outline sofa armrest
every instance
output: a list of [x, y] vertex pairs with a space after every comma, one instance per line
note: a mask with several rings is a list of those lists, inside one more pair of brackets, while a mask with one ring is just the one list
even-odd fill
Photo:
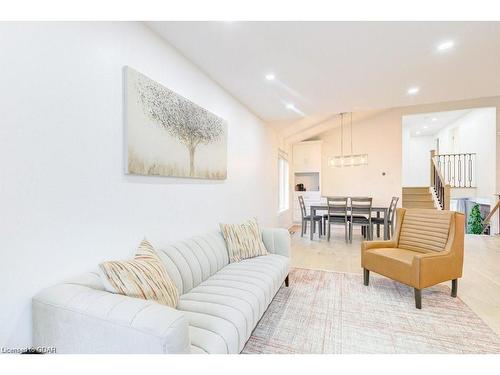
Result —
[[393, 240], [385, 240], [383, 241], [363, 241], [361, 245], [361, 249], [363, 253], [365, 251], [367, 250], [379, 248], [396, 248], [396, 242]]
[[33, 346], [43, 346], [54, 347], [57, 353], [187, 353], [191, 350], [187, 322], [182, 312], [154, 302], [125, 296], [74, 284], [59, 284], [41, 292], [33, 298]]
[[279, 255], [290, 257], [290, 251], [291, 245], [290, 234], [287, 229], [279, 228], [266, 228], [262, 230], [262, 236], [264, 244], [268, 252]]

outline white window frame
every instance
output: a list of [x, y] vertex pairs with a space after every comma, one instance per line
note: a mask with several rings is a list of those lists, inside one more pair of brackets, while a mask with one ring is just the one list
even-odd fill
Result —
[[289, 164], [287, 159], [280, 154], [278, 157], [278, 213], [281, 213], [285, 211], [289, 210], [289, 196], [290, 192], [289, 187]]

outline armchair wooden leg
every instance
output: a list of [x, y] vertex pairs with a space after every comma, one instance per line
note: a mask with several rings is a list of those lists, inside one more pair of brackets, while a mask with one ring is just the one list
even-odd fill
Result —
[[289, 275], [287, 275], [285, 279], [285, 286], [288, 287], [289, 285]]
[[367, 286], [369, 285], [369, 272], [371, 272], [367, 269], [363, 269], [363, 273], [364, 285]]
[[452, 281], [451, 295], [453, 298], [457, 297], [458, 281], [459, 280], [455, 279], [453, 280]]
[[422, 302], [421, 291], [420, 289], [414, 288], [415, 301], [415, 305], [417, 309], [421, 309], [422, 307]]

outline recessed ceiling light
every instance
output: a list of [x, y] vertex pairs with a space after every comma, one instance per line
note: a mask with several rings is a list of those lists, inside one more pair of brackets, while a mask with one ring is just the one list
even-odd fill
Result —
[[422, 133], [420, 131], [415, 131], [417, 132], [414, 134], [419, 135]]
[[286, 103], [286, 108], [291, 110], [295, 109], [295, 107], [292, 103], [288, 103], [287, 105]]
[[410, 95], [414, 95], [418, 93], [420, 89], [417, 87], [412, 87], [408, 89], [407, 92]]
[[432, 122], [436, 122], [437, 120], [436, 116], [435, 118], [434, 116], [431, 120]]
[[265, 79], [269, 81], [271, 81], [275, 79], [275, 75], [271, 73], [267, 74], [266, 73]]
[[423, 126], [423, 129], [428, 129], [428, 126]]
[[446, 41], [438, 45], [437, 50], [440, 51], [444, 51], [449, 49], [453, 47], [454, 45], [454, 41], [450, 40], [451, 41]]

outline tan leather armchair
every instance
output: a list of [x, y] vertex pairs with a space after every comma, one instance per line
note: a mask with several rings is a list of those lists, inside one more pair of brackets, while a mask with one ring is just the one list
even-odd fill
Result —
[[361, 246], [361, 264], [364, 270], [364, 286], [369, 284], [369, 272], [372, 271], [407, 285], [414, 287], [416, 308], [421, 309], [421, 289], [452, 279], [452, 286], [451, 297], [457, 297], [457, 279], [462, 277], [464, 245], [464, 215], [456, 212], [426, 209], [409, 209], [399, 208], [397, 212], [396, 232], [392, 240], [386, 241], [364, 241]]

